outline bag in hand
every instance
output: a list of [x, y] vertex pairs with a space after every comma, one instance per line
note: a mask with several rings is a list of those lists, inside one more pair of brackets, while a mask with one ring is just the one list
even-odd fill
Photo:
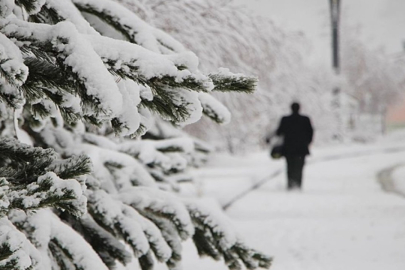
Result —
[[275, 145], [271, 148], [270, 155], [273, 159], [278, 159], [282, 157], [283, 155], [283, 146], [282, 144], [279, 144]]
[[272, 146], [271, 144], [270, 156], [274, 159], [279, 159], [284, 156], [284, 137], [282, 136], [274, 136], [272, 142], [273, 140]]

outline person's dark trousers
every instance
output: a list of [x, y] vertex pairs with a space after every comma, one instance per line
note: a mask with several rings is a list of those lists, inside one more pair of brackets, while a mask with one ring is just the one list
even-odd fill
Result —
[[301, 188], [302, 184], [302, 179], [303, 169], [305, 162], [305, 156], [286, 156], [287, 166], [288, 189], [299, 188]]

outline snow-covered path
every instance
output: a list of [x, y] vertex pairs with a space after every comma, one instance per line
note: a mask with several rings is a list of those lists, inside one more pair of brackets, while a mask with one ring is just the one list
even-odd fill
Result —
[[[402, 142], [388, 142], [377, 145], [357, 148], [349, 147], [345, 149], [339, 148], [334, 153], [344, 155], [358, 151], [371, 151], [371, 154], [326, 161], [307, 164], [305, 171], [304, 188], [302, 192], [286, 192], [285, 187], [285, 173], [269, 181], [258, 189], [253, 191], [231, 206], [227, 212], [237, 229], [250, 245], [274, 257], [273, 270], [382, 270], [405, 270], [405, 198], [392, 193], [384, 192], [376, 177], [379, 171], [397, 164], [405, 164], [405, 151], [384, 153], [384, 149], [405, 146]], [[247, 159], [226, 161], [221, 157], [214, 162], [215, 166], [206, 169], [203, 177], [214, 179], [202, 186], [204, 193], [215, 197], [222, 203], [247, 186], [255, 183], [264, 175], [268, 174], [284, 165], [282, 162], [272, 162], [262, 154]], [[212, 264], [204, 261], [192, 269], [227, 269], [220, 263]], [[323, 155], [323, 150], [315, 151], [314, 160]]]
[[317, 270], [347, 269], [360, 270], [365, 269], [369, 270], [380, 269], [401, 270], [405, 269], [405, 200], [395, 195], [383, 192], [375, 176], [379, 170], [392, 164], [393, 159], [404, 159], [403, 153], [372, 156], [317, 163], [307, 166], [305, 176], [305, 186], [303, 192], [287, 192], [280, 188], [280, 182], [284, 180], [284, 175], [253, 192], [233, 206], [228, 212], [241, 232], [253, 245], [266, 252], [273, 255], [275, 259], [273, 269], [278, 270]]

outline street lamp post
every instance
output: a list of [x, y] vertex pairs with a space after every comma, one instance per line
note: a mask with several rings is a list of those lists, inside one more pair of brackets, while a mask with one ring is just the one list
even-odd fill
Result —
[[[339, 42], [339, 32], [340, 10], [340, 0], [329, 0], [330, 2], [331, 21], [332, 31], [332, 64], [336, 79], [338, 78], [340, 73]], [[342, 139], [342, 121], [340, 95], [340, 87], [336, 84], [333, 89], [332, 106], [334, 110], [336, 120], [338, 125], [336, 132], [333, 136], [335, 139], [340, 140]]]
[[340, 10], [340, 0], [330, 0], [331, 17], [332, 35], [332, 64], [336, 75], [337, 74], [338, 75], [340, 71], [339, 46], [339, 32]]

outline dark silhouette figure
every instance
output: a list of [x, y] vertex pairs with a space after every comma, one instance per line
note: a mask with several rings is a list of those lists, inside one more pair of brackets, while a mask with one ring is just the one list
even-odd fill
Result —
[[291, 107], [292, 111], [292, 114], [287, 116], [282, 117], [280, 124], [276, 132], [277, 135], [284, 137], [283, 154], [286, 157], [287, 165], [288, 189], [301, 188], [302, 184], [302, 174], [306, 155], [310, 155], [308, 147], [312, 141], [313, 135], [313, 129], [309, 117], [305, 116], [299, 114], [300, 107], [300, 103], [292, 103]]

